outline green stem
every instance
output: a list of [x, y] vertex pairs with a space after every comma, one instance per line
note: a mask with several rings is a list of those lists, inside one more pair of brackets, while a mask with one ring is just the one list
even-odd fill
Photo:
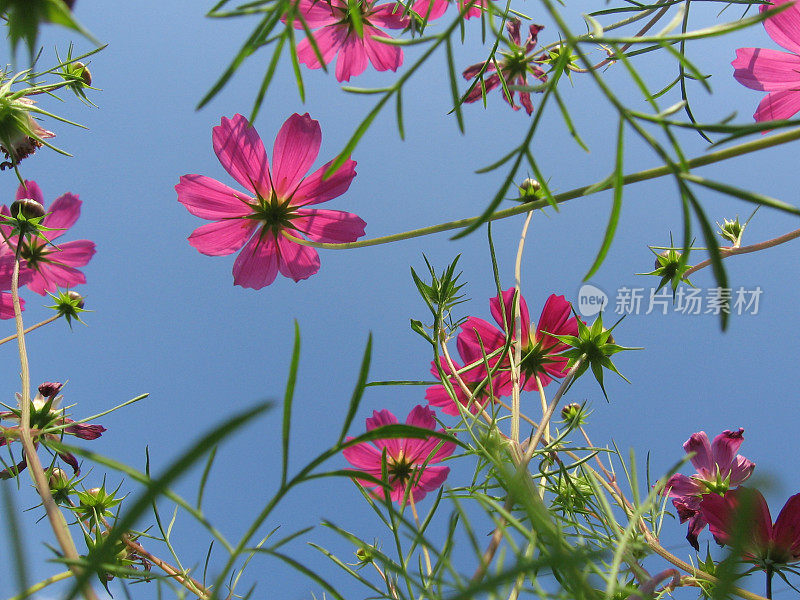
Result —
[[[296, 243], [317, 248], [339, 250], [381, 245], [447, 231], [466, 228], [477, 221], [480, 217], [470, 217], [386, 236], [346, 243], [322, 243], [305, 240], [282, 232], [284, 236]], [[693, 168], [705, 166], [800, 139], [800, 127], [783, 132], [764, 137], [691, 159], [686, 161], [687, 168]], [[546, 207], [550, 204], [545, 198], [498, 211], [491, 215], [488, 220], [493, 221], [500, 220]], [[601, 185], [595, 184], [579, 187], [553, 196], [553, 200], [559, 204], [583, 196], [613, 188], [613, 183], [609, 182]], [[662, 177], [674, 173], [669, 164], [622, 176], [624, 185]]]
[[[782, 244], [800, 237], [800, 229], [798, 229], [766, 241], [747, 246], [738, 247], [720, 248], [720, 258], [723, 259], [735, 255], [755, 252]], [[710, 265], [712, 261], [709, 258], [688, 269], [683, 276], [687, 277], [700, 270]]]
[[[56, 320], [63, 315], [59, 313], [24, 330], [23, 333], [26, 334], [52, 322]], [[0, 345], [4, 344], [17, 338], [17, 333], [6, 338], [0, 339]]]
[[29, 598], [34, 594], [52, 584], [63, 580], [73, 576], [73, 572], [68, 570], [61, 573], [54, 575], [35, 584], [20, 594], [9, 598], [9, 600], [24, 600]]

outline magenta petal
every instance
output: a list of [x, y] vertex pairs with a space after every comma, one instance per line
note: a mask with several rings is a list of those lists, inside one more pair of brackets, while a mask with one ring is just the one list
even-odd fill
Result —
[[257, 225], [254, 221], [247, 219], [230, 219], [206, 224], [196, 229], [188, 238], [190, 244], [200, 252], [210, 256], [228, 255], [242, 248], [252, 234]]
[[749, 478], [755, 468], [756, 464], [742, 456], [737, 456], [734, 463], [731, 467], [730, 472], [730, 486], [734, 487], [739, 485]]
[[[329, 3], [322, 0], [297, 0], [297, 7], [298, 10], [309, 29], [313, 29], [335, 23], [340, 19], [341, 11], [337, 11], [335, 7], [338, 3]], [[299, 18], [295, 18], [293, 25], [297, 29], [303, 29], [303, 25]]]
[[328, 162], [309, 176], [305, 178], [292, 196], [292, 205], [301, 206], [322, 203], [339, 196], [347, 191], [356, 173], [355, 168], [357, 163], [348, 158], [339, 169], [327, 178], [322, 177], [333, 161]]
[[213, 148], [221, 164], [232, 177], [248, 190], [256, 192], [266, 199], [270, 196], [271, 188], [268, 159], [262, 142], [257, 132], [241, 114], [236, 114], [230, 120], [222, 116], [220, 125], [213, 128], [212, 133]]
[[800, 494], [794, 494], [785, 504], [777, 518], [772, 533], [776, 547], [789, 553], [795, 561], [800, 555]]
[[327, 243], [342, 243], [354, 241], [365, 234], [366, 223], [356, 215], [341, 211], [310, 209], [302, 209], [297, 211], [300, 217], [294, 219], [293, 224], [313, 241]]
[[665, 491], [667, 491], [669, 497], [680, 498], [701, 494], [705, 491], [705, 487], [698, 483], [697, 481], [682, 474], [674, 474], [667, 482], [665, 486]]
[[335, 74], [337, 81], [349, 81], [351, 77], [359, 75], [365, 70], [368, 64], [368, 57], [364, 46], [365, 42], [353, 32], [350, 32], [343, 41], [337, 60]]
[[552, 294], [545, 303], [537, 326], [538, 336], [542, 341], [544, 347], [551, 349], [551, 352], [559, 352], [567, 349], [567, 346], [549, 334], [578, 336], [577, 318], [573, 315], [570, 304], [564, 297]]
[[367, 57], [377, 71], [395, 71], [403, 64], [403, 55], [402, 50], [399, 46], [383, 43], [373, 38], [393, 39], [381, 31], [372, 27], [364, 26], [364, 45]]
[[427, 466], [422, 474], [420, 475], [413, 492], [413, 497], [415, 502], [420, 500], [425, 497], [426, 493], [438, 489], [448, 477], [450, 471], [449, 467], [443, 466]]
[[28, 289], [40, 295], [44, 296], [48, 291], [53, 292], [59, 287], [68, 288], [86, 283], [85, 275], [80, 271], [73, 267], [60, 265], [51, 263], [40, 263], [37, 270], [31, 280], [27, 285]]
[[[347, 28], [340, 25], [329, 25], [313, 33], [313, 37], [322, 56], [323, 61], [326, 65], [330, 63], [341, 47], [347, 34]], [[322, 65], [319, 61], [313, 47], [307, 37], [297, 44], [297, 51], [298, 61], [312, 69], [320, 69]]]
[[55, 231], [47, 232], [47, 236], [51, 241], [59, 237], [76, 222], [80, 215], [82, 202], [77, 196], [70, 193], [66, 193], [55, 200], [47, 209], [48, 214], [43, 218], [43, 226], [55, 229]]
[[47, 257], [49, 261], [76, 267], [84, 266], [89, 262], [96, 252], [95, 243], [88, 240], [77, 240], [64, 243], [58, 245], [58, 250], [54, 249]]
[[488, 92], [500, 85], [500, 78], [496, 73], [485, 78], [483, 88], [480, 83], [481, 82], [476, 83], [471, 92], [465, 97], [464, 102], [471, 103], [480, 100], [483, 96], [483, 91]]
[[178, 197], [178, 201], [182, 203], [190, 213], [201, 218], [212, 220], [243, 216], [252, 213], [252, 209], [247, 203], [255, 200], [246, 194], [239, 192], [213, 179], [200, 175], [183, 175], [175, 187]]
[[691, 435], [689, 439], [684, 443], [683, 447], [686, 453], [694, 453], [690, 460], [700, 475], [705, 479], [714, 479], [716, 472], [716, 464], [714, 461], [710, 443], [704, 430]]
[[[505, 313], [505, 325], [503, 313], [500, 306], [500, 300], [497, 296], [490, 298], [490, 307], [491, 313], [500, 328], [504, 328], [514, 334], [516, 330], [514, 316], [514, 300], [515, 288], [510, 288], [503, 292], [503, 310]], [[528, 334], [530, 330], [530, 321], [528, 307], [524, 298], [520, 293], [519, 300], [519, 311], [521, 323], [522, 335], [522, 342], [523, 346], [527, 344], [528, 340]]]
[[779, 6], [789, 3], [794, 5], [774, 16], [770, 17], [763, 22], [765, 29], [769, 36], [777, 43], [786, 49], [794, 52], [800, 54], [800, 19], [800, 8], [791, 0], [773, 0], [772, 5], [761, 5], [759, 9], [762, 13], [777, 6]]
[[306, 279], [317, 273], [320, 267], [320, 262], [317, 250], [311, 247], [302, 245], [290, 240], [283, 236], [278, 237], [279, 259], [278, 265], [280, 271], [284, 276], [292, 278], [296, 282]]
[[731, 64], [735, 68], [734, 77], [738, 82], [749, 88], [761, 91], [776, 91], [800, 88], [800, 56], [776, 50], [756, 48], [740, 48], [736, 50], [737, 57]]
[[344, 449], [343, 454], [346, 460], [355, 467], [359, 469], [368, 469], [373, 470], [377, 469], [379, 474], [381, 470], [382, 453], [372, 445], [366, 442], [354, 445]]
[[[463, 360], [468, 364], [478, 360], [483, 360], [484, 356], [505, 345], [505, 336], [493, 326], [482, 319], [475, 317], [471, 317], [461, 326], [462, 330], [457, 339], [457, 348]], [[496, 362], [497, 358], [488, 360], [490, 364]]]
[[739, 428], [735, 433], [727, 429], [715, 437], [712, 443], [712, 451], [713, 459], [723, 475], [727, 474], [743, 442], [743, 428]]
[[[10, 319], [15, 317], [15, 314], [13, 305], [13, 301], [11, 293], [4, 292], [0, 292], [0, 319]], [[20, 304], [21, 310], [24, 310], [24, 299], [20, 298]]]
[[295, 113], [288, 118], [279, 131], [274, 143], [273, 156], [273, 187], [278, 197], [282, 199], [287, 198], [299, 184], [317, 157], [321, 143], [321, 130], [318, 122], [310, 117], [308, 113], [301, 116]]
[[[391, 3], [383, 4], [370, 10], [367, 18], [369, 22], [379, 27], [384, 27], [390, 29], [405, 29], [410, 23], [410, 18], [404, 15], [405, 9], [403, 4], [399, 3]], [[426, 13], [418, 13], [424, 17]], [[416, 12], [416, 3], [413, 8]], [[438, 12], [439, 7], [435, 8]], [[428, 17], [432, 19], [437, 17]]]
[[[447, 0], [419, 0], [413, 4], [413, 10], [424, 19], [433, 20], [443, 16], [447, 9], [449, 4]], [[375, 24], [385, 26], [378, 23]]]
[[426, 407], [421, 405], [416, 405], [411, 411], [407, 417], [406, 424], [411, 426], [433, 430], [436, 426], [435, 413]]
[[19, 185], [14, 199], [18, 200], [26, 198], [35, 200], [41, 204], [44, 204], [44, 198], [40, 188], [36, 182], [31, 180], [25, 180], [24, 183]]
[[245, 288], [260, 289], [272, 283], [276, 278], [278, 271], [278, 253], [274, 236], [270, 234], [262, 236], [260, 230], [245, 246], [235, 260], [233, 268], [234, 284]]
[[784, 91], [771, 92], [762, 100], [753, 116], [757, 122], [782, 119], [789, 119], [800, 110], [800, 91], [790, 90], [782, 90]]
[[[382, 411], [373, 411], [373, 416], [366, 419], [366, 428], [368, 432], [379, 427], [398, 423], [397, 419], [394, 414], [384, 408]], [[388, 456], [394, 458], [399, 456], [402, 447], [397, 438], [377, 439], [373, 443], [380, 449], [386, 448]]]

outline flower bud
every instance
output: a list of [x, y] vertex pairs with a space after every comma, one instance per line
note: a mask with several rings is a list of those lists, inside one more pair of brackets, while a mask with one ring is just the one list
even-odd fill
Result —
[[83, 63], [79, 61], [75, 61], [69, 65], [69, 70], [70, 74], [81, 79], [86, 86], [90, 86], [92, 82], [92, 78], [91, 73], [87, 66]]
[[63, 384], [59, 382], [46, 382], [39, 385], [38, 390], [41, 395], [45, 398], [49, 398], [53, 396], [59, 392], [63, 386]]
[[585, 423], [587, 415], [582, 405], [578, 403], [571, 403], [564, 406], [561, 411], [561, 414], [563, 421], [572, 427], [577, 427], [582, 425]]
[[42, 204], [33, 199], [27, 198], [23, 198], [13, 202], [10, 209], [12, 217], [16, 218], [21, 214], [26, 219], [30, 219], [42, 217], [45, 215], [45, 210]]
[[65, 293], [67, 297], [74, 302], [77, 302], [76, 306], [81, 310], [84, 306], [84, 298], [77, 292], [73, 291], [69, 291]]
[[741, 224], [738, 217], [734, 220], [724, 219], [724, 222], [721, 226], [718, 222], [717, 224], [720, 229], [717, 233], [723, 238], [731, 242], [734, 247], [740, 247], [742, 237], [747, 223]]
[[64, 488], [69, 483], [69, 476], [65, 471], [56, 467], [52, 469], [51, 468], [48, 479], [48, 483], [51, 490], [59, 490]]
[[518, 187], [521, 201], [527, 201], [535, 199], [539, 197], [539, 192], [541, 189], [541, 184], [536, 180], [531, 178], [527, 178], [521, 182]]

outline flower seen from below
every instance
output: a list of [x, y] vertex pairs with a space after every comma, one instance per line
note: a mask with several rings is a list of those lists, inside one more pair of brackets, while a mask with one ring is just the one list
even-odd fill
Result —
[[709, 494], [704, 497], [700, 505], [701, 512], [717, 542], [723, 545], [738, 545], [745, 559], [755, 563], [768, 572], [786, 564], [800, 561], [800, 494], [796, 494], [789, 498], [779, 514], [777, 519], [773, 524], [768, 506], [763, 496], [759, 491], [742, 487], [727, 492], [723, 496], [716, 494]]
[[[389, 438], [359, 443], [345, 448], [343, 452], [345, 459], [358, 470], [381, 480], [385, 462], [385, 468], [388, 478], [386, 482], [391, 489], [390, 496], [393, 501], [401, 503], [408, 487], [413, 503], [423, 499], [428, 492], [435, 490], [441, 486], [449, 474], [449, 467], [435, 464], [452, 455], [455, 449], [455, 442], [447, 441], [432, 436], [427, 438]], [[406, 424], [423, 429], [435, 430], [436, 424], [433, 410], [419, 405], [412, 409], [406, 420]], [[373, 411], [373, 416], [366, 419], [366, 428], [368, 432], [382, 426], [398, 424], [397, 418], [389, 410]], [[376, 497], [383, 498], [384, 487], [375, 482], [362, 479], [357, 479], [360, 484], [369, 488]]]
[[[428, 20], [432, 20], [441, 17], [446, 11], [450, 4], [450, 0], [418, 0], [414, 4], [414, 10], [419, 16]], [[470, 19], [474, 17], [480, 17], [490, 0], [457, 0], [456, 3], [458, 9], [465, 19]]]
[[[30, 290], [43, 296], [48, 292], [54, 292], [59, 287], [67, 288], [86, 283], [85, 275], [77, 268], [87, 265], [96, 252], [94, 243], [88, 240], [79, 240], [68, 242], [55, 242], [79, 219], [82, 203], [78, 196], [70, 193], [65, 193], [52, 202], [50, 206], [45, 208], [46, 213], [41, 222], [44, 229], [44, 234], [51, 243], [40, 237], [24, 236], [21, 242], [19, 236], [11, 237], [9, 246], [3, 242], [4, 248], [0, 252], [0, 278], [3, 271], [2, 262], [9, 256], [14, 257], [17, 244], [21, 244], [20, 254], [22, 261], [20, 275], [20, 285], [24, 280]], [[31, 199], [44, 206], [42, 191], [36, 182], [27, 180], [17, 188], [16, 200]], [[0, 211], [6, 217], [12, 216], [9, 208], [3, 204]], [[6, 236], [10, 236], [11, 228], [4, 224], [3, 231]]]
[[[62, 397], [59, 393], [63, 384], [47, 382], [39, 386], [37, 394], [31, 399], [30, 418], [29, 422], [36, 447], [41, 443], [47, 445], [48, 441], [60, 441], [63, 435], [72, 435], [87, 440], [97, 439], [107, 430], [104, 426], [94, 424], [78, 423], [64, 415], [64, 409], [59, 408]], [[16, 410], [0, 412], [0, 421], [5, 420], [18, 423], [17, 425], [0, 427], [0, 448], [19, 438], [18, 432], [21, 413], [21, 409]], [[13, 477], [28, 465], [23, 451], [22, 459], [15, 466], [0, 471], [0, 479], [7, 479]], [[58, 457], [71, 466], [76, 475], [80, 474], [80, 467], [74, 455], [66, 452], [57, 452]], [[44, 433], [45, 429], [59, 427], [56, 433]], [[22, 397], [16, 393], [17, 403], [21, 405]]]
[[[547, 76], [539, 64], [549, 61], [549, 56], [533, 57], [531, 53], [537, 44], [537, 37], [543, 26], [530, 24], [528, 38], [522, 44], [520, 31], [521, 23], [519, 19], [511, 19], [506, 26], [508, 33], [508, 50], [499, 54], [495, 61], [479, 63], [471, 66], [464, 70], [463, 77], [468, 80], [475, 78], [479, 73], [484, 72], [485, 81], [476, 83], [463, 100], [468, 103], [475, 102], [483, 97], [483, 93], [499, 87], [503, 97], [515, 111], [521, 107], [514, 103], [515, 94], [519, 92], [519, 100], [529, 116], [534, 112], [530, 92], [508, 89], [508, 95], [502, 85], [501, 76], [506, 88], [513, 86], [530, 86], [547, 81]], [[528, 75], [533, 76], [539, 82], [528, 82]]]
[[55, 137], [54, 133], [44, 129], [30, 114], [30, 108], [34, 106], [34, 101], [26, 97], [14, 98], [6, 96], [0, 98], [0, 150], [9, 161], [0, 164], [0, 170], [12, 167], [35, 152], [43, 143], [43, 139]]
[[706, 433], [702, 431], [692, 434], [683, 446], [685, 451], [692, 454], [691, 461], [698, 473], [689, 477], [682, 474], [676, 474], [670, 477], [665, 486], [665, 493], [670, 497], [678, 513], [681, 523], [689, 521], [687, 539], [695, 549], [699, 551], [698, 536], [707, 523], [700, 509], [700, 503], [704, 496], [711, 493], [722, 494], [739, 485], [749, 478], [756, 464], [737, 453], [743, 441], [743, 427], [736, 431], [725, 430], [710, 442]]
[[791, 0], [775, 0], [770, 4], [762, 4], [759, 8], [761, 13], [788, 4], [792, 5], [763, 21], [764, 28], [771, 39], [790, 52], [763, 48], [740, 48], [736, 50], [736, 58], [732, 63], [735, 79], [746, 87], [768, 93], [761, 101], [753, 117], [757, 122], [779, 119], [789, 119], [800, 110], [800, 6]]
[[[403, 53], [401, 47], [381, 42], [374, 38], [393, 39], [378, 27], [390, 29], [403, 29], [411, 25], [411, 19], [406, 15], [404, 6], [398, 3], [376, 4], [374, 0], [297, 0], [297, 11], [301, 14], [293, 19], [295, 29], [304, 29], [303, 20], [309, 29], [317, 29], [311, 34], [323, 61], [321, 62], [308, 37], [297, 44], [297, 56], [299, 61], [312, 69], [318, 69], [330, 63], [338, 55], [335, 73], [337, 81], [345, 81], [364, 72], [370, 62], [377, 71], [396, 71], [403, 63]], [[360, 35], [353, 19], [353, 11], [359, 12], [362, 30]]]
[[256, 131], [241, 114], [230, 119], [223, 117], [220, 125], [213, 128], [212, 139], [215, 152], [223, 167], [247, 192], [241, 192], [203, 175], [184, 175], [175, 187], [179, 200], [193, 215], [213, 221], [196, 229], [189, 237], [190, 244], [203, 254], [214, 256], [228, 255], [241, 250], [233, 265], [234, 284], [247, 288], [260, 289], [272, 283], [279, 273], [296, 281], [304, 280], [319, 271], [319, 256], [314, 248], [297, 243], [294, 238], [307, 238], [316, 242], [349, 243], [364, 235], [365, 222], [357, 216], [346, 212], [308, 208], [339, 196], [348, 189], [355, 175], [356, 162], [349, 159], [327, 179], [323, 178], [330, 162], [306, 177], [307, 172], [318, 156], [321, 140], [320, 124], [308, 115], [293, 114], [282, 126], [274, 143], [271, 169], [264, 146]]
[[[444, 356], [439, 361], [455, 396], [455, 400], [445, 384], [434, 385], [427, 388], [425, 397], [430, 406], [438, 408], [445, 414], [456, 416], [460, 414], [456, 401], [463, 407], [474, 414], [480, 411], [490, 400], [493, 395], [497, 395], [496, 389], [506, 389], [511, 375], [506, 371], [499, 371], [493, 377], [491, 383], [487, 380], [487, 371], [483, 360], [474, 366], [460, 373], [456, 379], [453, 374]], [[431, 373], [437, 379], [441, 380], [440, 373], [435, 361], [431, 362]], [[462, 367], [454, 361], [453, 363], [457, 371], [461, 371]], [[464, 343], [459, 336], [458, 345], [460, 351]], [[465, 347], [465, 354], [470, 355], [470, 349]], [[465, 361], [465, 365], [470, 365], [470, 361]], [[458, 382], [459, 378], [464, 387]]]
[[[537, 379], [541, 386], [546, 386], [554, 379], [563, 378], [567, 372], [567, 359], [557, 355], [569, 347], [554, 337], [558, 335], [578, 335], [578, 319], [572, 315], [571, 306], [564, 297], [551, 294], [545, 303], [538, 324], [531, 323], [526, 300], [520, 294], [519, 309], [521, 333], [521, 388], [527, 391], [538, 389]], [[503, 292], [503, 304], [496, 296], [490, 300], [491, 312], [500, 329], [479, 318], [471, 317], [464, 323], [458, 340], [460, 353], [466, 363], [481, 360], [486, 356], [491, 367], [497, 363], [501, 349], [506, 345], [507, 330], [513, 340], [508, 352], [515, 352], [516, 330], [514, 318], [514, 287]], [[512, 382], [509, 376], [496, 379], [495, 396], [507, 396], [511, 394]], [[509, 362], [506, 356], [500, 369], [508, 374]]]

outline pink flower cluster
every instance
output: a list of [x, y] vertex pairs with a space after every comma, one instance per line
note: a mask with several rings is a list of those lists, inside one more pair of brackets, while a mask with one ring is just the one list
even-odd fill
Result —
[[682, 522], [689, 521], [687, 539], [695, 549], [699, 550], [698, 535], [707, 524], [718, 544], [738, 547], [744, 558], [770, 573], [787, 564], [800, 560], [800, 494], [795, 494], [788, 500], [774, 523], [765, 499], [759, 491], [739, 486], [753, 473], [756, 464], [737, 453], [743, 441], [743, 428], [736, 431], [725, 430], [710, 443], [705, 432], [694, 433], [684, 445], [686, 452], [691, 454], [691, 461], [697, 472], [690, 477], [680, 474], [673, 475], [666, 484], [665, 491], [672, 500]]
[[[11, 236], [12, 228], [7, 225], [0, 226], [3, 235], [0, 241], [0, 290], [10, 290], [14, 262], [18, 244], [21, 259], [19, 284], [42, 296], [49, 292], [55, 292], [59, 287], [67, 288], [86, 283], [85, 275], [77, 268], [86, 265], [95, 253], [95, 244], [88, 240], [81, 240], [54, 243], [79, 219], [82, 203], [77, 195], [66, 193], [54, 200], [50, 206], [45, 208], [46, 213], [41, 223], [46, 228], [44, 233], [51, 244], [39, 237], [20, 240], [18, 236]], [[40, 188], [36, 182], [27, 180], [17, 188], [16, 200], [31, 199], [44, 206], [44, 199]], [[10, 293], [3, 291], [0, 295], [0, 319], [13, 318], [14, 314]], [[6, 217], [12, 216], [9, 207], [3, 204], [0, 213]]]
[[[514, 288], [504, 291], [501, 298], [490, 299], [491, 312], [500, 329], [479, 318], [471, 317], [465, 322], [457, 340], [457, 348], [466, 368], [454, 365], [460, 372], [456, 378], [443, 356], [440, 361], [452, 392], [443, 384], [428, 388], [426, 396], [430, 407], [438, 408], [448, 415], [460, 415], [459, 405], [475, 413], [494, 398], [511, 394], [512, 384], [508, 355], [504, 351], [508, 339], [515, 343]], [[455, 443], [432, 436], [425, 438], [388, 438], [354, 444], [344, 449], [344, 456], [354, 468], [369, 475], [369, 479], [353, 477], [382, 499], [386, 487], [392, 500], [402, 504], [407, 495], [414, 503], [442, 485], [449, 472], [449, 467], [437, 465], [454, 453]], [[571, 314], [571, 307], [564, 297], [551, 295], [545, 304], [538, 326], [531, 324], [525, 298], [519, 297], [519, 321], [522, 348], [521, 385], [524, 390], [533, 390], [567, 374], [567, 359], [557, 355], [568, 348], [553, 335], [578, 335], [577, 319]], [[417, 405], [407, 417], [406, 424], [433, 431], [437, 425], [432, 408]], [[375, 411], [365, 424], [368, 432], [382, 426], [397, 424], [397, 419], [389, 410]], [[434, 362], [432, 372], [438, 379], [439, 373]], [[385, 472], [388, 480], [382, 480]]]

